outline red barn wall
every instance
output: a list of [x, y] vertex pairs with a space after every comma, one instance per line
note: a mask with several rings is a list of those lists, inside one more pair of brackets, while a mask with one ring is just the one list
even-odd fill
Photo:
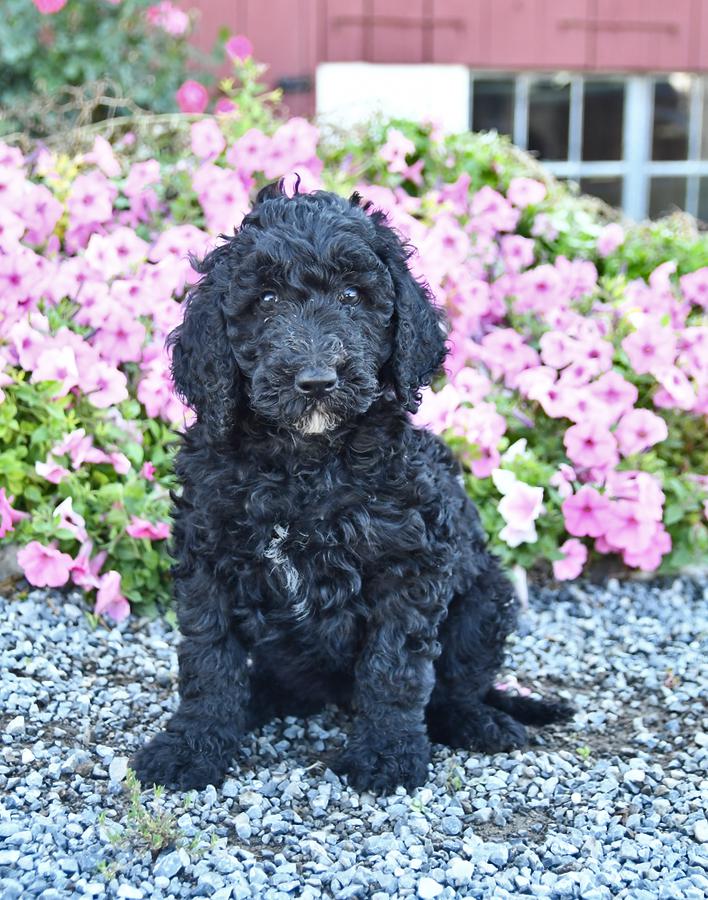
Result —
[[[398, 63], [461, 63], [473, 68], [546, 70], [563, 69], [606, 72], [679, 71], [708, 71], [708, 0], [463, 0], [188, 0], [202, 12], [197, 39], [202, 46], [210, 46], [222, 25], [253, 40], [255, 57], [269, 64], [272, 81], [309, 78], [313, 84], [317, 63], [327, 61], [364, 61]], [[294, 113], [312, 112], [314, 103], [311, 92], [287, 93], [286, 102]]]

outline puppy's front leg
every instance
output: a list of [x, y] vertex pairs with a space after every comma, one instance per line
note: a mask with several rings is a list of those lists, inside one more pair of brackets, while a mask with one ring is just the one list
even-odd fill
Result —
[[392, 621], [379, 623], [370, 630], [365, 648], [356, 666], [353, 700], [356, 717], [347, 746], [338, 760], [337, 767], [357, 790], [369, 790], [379, 793], [392, 793], [399, 784], [411, 790], [426, 780], [430, 751], [425, 722], [425, 710], [434, 682], [433, 661], [439, 649], [437, 643], [429, 634], [407, 632], [393, 616]]
[[176, 578], [178, 614], [183, 640], [178, 650], [180, 706], [165, 728], [134, 756], [132, 764], [142, 784], [162, 784], [181, 790], [200, 789], [209, 784], [220, 784], [243, 733], [249, 690], [246, 652], [234, 631], [229, 612], [229, 594], [226, 587], [201, 570], [186, 578]]

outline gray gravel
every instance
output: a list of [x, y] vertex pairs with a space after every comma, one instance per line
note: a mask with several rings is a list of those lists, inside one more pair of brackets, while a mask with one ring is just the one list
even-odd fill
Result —
[[24, 599], [0, 599], [0, 635], [2, 756], [0, 767], [0, 898], [40, 897], [49, 900], [78, 895], [127, 898], [351, 898], [515, 898], [523, 895], [552, 898], [701, 898], [708, 896], [708, 713], [705, 702], [708, 669], [707, 579], [576, 587], [535, 591], [513, 644], [509, 667], [527, 687], [571, 699], [580, 710], [574, 722], [537, 733], [529, 751], [491, 757], [436, 748], [427, 787], [379, 799], [352, 791], [320, 761], [343, 745], [345, 718], [334, 709], [306, 721], [287, 719], [248, 737], [238, 764], [222, 788], [161, 797], [128, 789], [127, 756], [175, 707], [175, 635], [162, 623], [138, 620], [116, 629], [92, 628], [78, 598], [37, 590]]

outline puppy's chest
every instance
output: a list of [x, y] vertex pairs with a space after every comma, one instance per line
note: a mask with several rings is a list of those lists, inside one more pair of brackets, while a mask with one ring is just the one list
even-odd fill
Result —
[[301, 619], [351, 604], [360, 594], [364, 568], [379, 555], [371, 508], [377, 501], [374, 487], [352, 484], [344, 471], [285, 475], [243, 483], [240, 493], [240, 523], [234, 535], [239, 551], [241, 573], [250, 584], [246, 589], [259, 596], [261, 608]]

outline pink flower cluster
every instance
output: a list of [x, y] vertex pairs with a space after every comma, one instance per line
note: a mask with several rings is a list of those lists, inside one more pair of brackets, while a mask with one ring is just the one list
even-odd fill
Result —
[[102, 552], [89, 559], [92, 547], [90, 542], [85, 542], [76, 558], [58, 550], [55, 541], [46, 546], [37, 541], [31, 541], [18, 552], [17, 558], [29, 583], [36, 586], [62, 587], [71, 580], [76, 585], [85, 589], [96, 589], [97, 597], [94, 609], [97, 615], [107, 615], [115, 621], [120, 622], [130, 614], [129, 602], [121, 591], [121, 575], [115, 570], [110, 570], [102, 575], [98, 575], [106, 554]]
[[[577, 537], [594, 537], [597, 552], [618, 552], [628, 566], [653, 571], [671, 548], [671, 539], [661, 523], [664, 497], [657, 479], [643, 471], [625, 470], [627, 458], [635, 464], [669, 438], [666, 410], [703, 416], [708, 412], [708, 328], [695, 313], [708, 308], [708, 267], [682, 277], [678, 285], [671, 278], [676, 266], [664, 263], [648, 279], [630, 282], [623, 297], [615, 305], [599, 299], [598, 270], [591, 261], [558, 257], [552, 263], [538, 260], [535, 240], [513, 233], [522, 214], [545, 199], [546, 186], [531, 179], [514, 179], [505, 195], [487, 186], [469, 196], [469, 175], [437, 192], [437, 210], [427, 230], [415, 216], [422, 203], [399, 192], [361, 187], [362, 193], [392, 210], [392, 223], [421, 250], [413, 265], [452, 315], [446, 383], [439, 391], [428, 391], [415, 421], [443, 433], [465, 436], [476, 451], [466, 463], [478, 478], [492, 474], [500, 494], [499, 511], [506, 524], [498, 536], [510, 546], [535, 540], [535, 525], [543, 520], [540, 496], [518, 482], [503, 492], [492, 472], [500, 465], [500, 442], [514, 421], [529, 425], [541, 415], [558, 421], [565, 457], [550, 484], [563, 495], [602, 497], [598, 534], [579, 532], [573, 514], [575, 499], [567, 500], [566, 529], [571, 538], [560, 546], [563, 558], [553, 565], [558, 578], [576, 578], [588, 558], [588, 548]], [[391, 171], [402, 174], [412, 147], [391, 131], [385, 148]], [[600, 256], [614, 252], [625, 239], [621, 226], [607, 226], [598, 238]], [[510, 311], [515, 316], [531, 316], [542, 331], [540, 339], [506, 325]], [[499, 397], [518, 398], [511, 418], [498, 414]], [[636, 380], [650, 376], [651, 388], [641, 399]], [[549, 227], [545, 219], [538, 232]]]
[[648, 473], [639, 471], [616, 471], [608, 474], [602, 494], [592, 485], [585, 484], [563, 501], [562, 509], [568, 533], [577, 537], [593, 537], [595, 549], [601, 553], [615, 552], [621, 554], [626, 565], [651, 572], [658, 567], [662, 558], [671, 548], [671, 539], [662, 522], [664, 494], [656, 478]]
[[161, 28], [170, 35], [174, 37], [179, 37], [184, 35], [188, 31], [190, 23], [188, 15], [169, 0], [160, 0], [162, 1], [151, 6], [146, 10], [145, 15], [147, 20], [151, 25]]
[[[475, 478], [485, 479], [498, 506], [500, 540], [520, 554], [541, 540], [550, 518], [564, 525], [553, 567], [557, 579], [578, 577], [591, 551], [619, 554], [627, 566], [653, 571], [672, 547], [664, 522], [665, 486], [644, 465], [668, 443], [675, 418], [708, 414], [708, 266], [677, 279], [671, 263], [659, 266], [647, 281], [635, 279], [613, 298], [603, 288], [594, 262], [549, 255], [547, 247], [559, 228], [546, 204], [547, 185], [532, 178], [513, 177], [504, 193], [488, 185], [474, 190], [469, 173], [413, 197], [401, 185], [423, 186], [427, 162], [401, 128], [388, 128], [380, 152], [395, 188], [359, 184], [360, 194], [388, 212], [391, 224], [419, 250], [410, 265], [450, 314], [448, 377], [441, 389], [426, 391], [416, 422], [465, 443], [464, 462]], [[164, 339], [182, 318], [181, 302], [196, 278], [188, 254], [202, 256], [220, 235], [239, 226], [257, 186], [284, 177], [287, 190], [309, 191], [323, 187], [318, 128], [301, 118], [291, 118], [269, 135], [254, 126], [230, 143], [224, 136], [224, 118], [203, 117], [189, 126], [192, 156], [177, 163], [173, 173], [189, 176], [205, 225], [175, 224], [162, 188], [163, 170], [156, 158], [126, 166], [105, 139], [98, 137], [72, 177], [46, 149], [29, 161], [16, 148], [0, 145], [0, 397], [20, 377], [34, 384], [52, 383], [54, 396], [92, 407], [128, 431], [119, 404], [136, 397], [146, 416], [179, 427], [190, 415], [173, 392]], [[103, 571], [106, 556], [95, 550], [86, 523], [65, 499], [53, 510], [58, 531], [71, 535], [76, 549], [66, 553], [67, 543], [30, 541], [19, 553], [30, 583], [56, 587], [70, 582], [97, 591], [97, 610], [119, 619], [129, 611], [118, 570]], [[32, 473], [49, 491], [87, 466], [153, 484], [156, 474], [150, 462], [134, 473], [124, 450], [77, 426], [59, 439]], [[519, 454], [545, 453], [546, 445], [502, 450], [520, 428], [531, 434], [535, 423], [553, 445], [548, 482], [529, 484], [514, 469]], [[129, 540], [165, 541], [170, 526], [133, 515], [124, 528]], [[22, 503], [0, 487], [0, 538], [12, 532], [23, 515]], [[188, 80], [177, 94], [182, 110], [203, 113], [209, 98], [201, 84]], [[597, 263], [621, 246], [626, 236], [618, 225], [597, 232]], [[181, 27], [177, 8], [165, 1], [150, 8], [151, 21], [160, 27]], [[226, 49], [235, 59], [251, 55], [246, 38], [233, 38]]]

